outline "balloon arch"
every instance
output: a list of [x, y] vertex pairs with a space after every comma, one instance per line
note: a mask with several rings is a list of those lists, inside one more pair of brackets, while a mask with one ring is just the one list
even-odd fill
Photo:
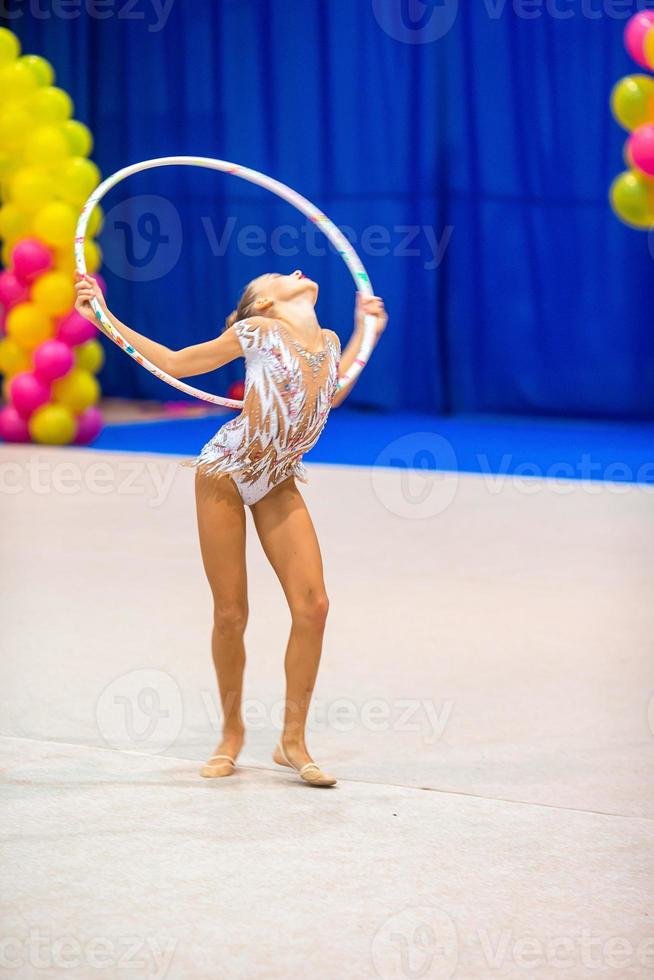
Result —
[[[96, 377], [105, 357], [94, 327], [75, 311], [73, 281], [75, 263], [73, 247], [76, 223], [81, 206], [100, 180], [100, 169], [88, 158], [94, 144], [88, 127], [73, 118], [73, 103], [68, 94], [54, 84], [55, 74], [51, 63], [37, 55], [21, 55], [19, 39], [7, 28], [0, 28], [0, 202], [0, 224], [1, 256], [4, 269], [0, 274], [0, 371], [5, 405], [0, 410], [0, 437], [6, 441], [52, 444], [87, 443], [96, 437], [103, 424], [97, 404], [101, 391]], [[85, 257], [88, 270], [97, 275], [102, 253], [95, 239], [103, 220], [99, 207], [91, 216]]]
[[[649, 74], [638, 73], [627, 76], [619, 81], [613, 89], [611, 100], [612, 111], [616, 119], [630, 134], [625, 146], [624, 157], [628, 169], [619, 175], [611, 185], [610, 196], [611, 204], [617, 216], [625, 223], [634, 228], [649, 231], [654, 227], [654, 78]], [[625, 32], [625, 44], [628, 53], [641, 68], [654, 72], [654, 11], [642, 11], [628, 21]]]

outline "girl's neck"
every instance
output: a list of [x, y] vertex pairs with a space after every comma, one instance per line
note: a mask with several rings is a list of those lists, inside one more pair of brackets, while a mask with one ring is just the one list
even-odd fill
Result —
[[320, 330], [320, 325], [317, 319], [313, 303], [307, 300], [299, 300], [289, 303], [276, 304], [273, 312], [276, 317], [290, 326], [292, 330], [301, 335], [307, 336], [316, 335]]

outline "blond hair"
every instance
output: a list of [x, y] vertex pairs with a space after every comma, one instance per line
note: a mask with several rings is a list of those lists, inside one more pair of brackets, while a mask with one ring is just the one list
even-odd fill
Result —
[[254, 281], [252, 281], [245, 288], [240, 298], [236, 309], [226, 318], [225, 325], [225, 329], [228, 329], [236, 323], [252, 315], [254, 305], [257, 295], [254, 285]]

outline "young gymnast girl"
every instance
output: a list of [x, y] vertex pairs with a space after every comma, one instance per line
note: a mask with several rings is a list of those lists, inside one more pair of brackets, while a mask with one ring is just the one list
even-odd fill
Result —
[[375, 315], [377, 340], [388, 322], [381, 298], [357, 296], [354, 334], [342, 354], [338, 335], [320, 327], [315, 311], [319, 286], [297, 270], [290, 275], [270, 274], [260, 276], [248, 284], [219, 338], [176, 351], [148, 339], [120, 322], [108, 311], [97, 283], [90, 276], [78, 277], [76, 309], [97, 325], [90, 301], [97, 298], [111, 322], [136, 350], [165, 372], [178, 379], [206, 373], [244, 355], [246, 363], [244, 405], [240, 415], [221, 427], [195, 460], [197, 517], [202, 557], [214, 601], [212, 651], [223, 712], [223, 733], [215, 753], [201, 771], [202, 776], [216, 778], [233, 774], [244, 739], [241, 705], [245, 661], [244, 634], [248, 612], [245, 552], [245, 506], [249, 506], [264, 551], [280, 581], [291, 613], [292, 624], [285, 657], [286, 695], [282, 734], [273, 754], [274, 762], [297, 770], [302, 779], [313, 786], [332, 786], [337, 782], [311, 759], [305, 740], [307, 715], [319, 665], [328, 606], [320, 549], [313, 523], [294, 480], [306, 481], [302, 455], [316, 443], [332, 407], [341, 403], [349, 389], [337, 392], [337, 379], [349, 369], [360, 348], [365, 314]]

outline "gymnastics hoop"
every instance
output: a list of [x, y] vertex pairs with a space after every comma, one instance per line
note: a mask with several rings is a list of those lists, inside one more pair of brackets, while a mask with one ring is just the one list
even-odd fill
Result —
[[[75, 232], [75, 257], [77, 270], [82, 276], [87, 273], [84, 250], [87, 226], [92, 210], [114, 186], [129, 176], [150, 169], [169, 166], [193, 166], [225, 172], [265, 188], [288, 202], [317, 225], [336, 248], [352, 275], [358, 291], [365, 295], [373, 295], [373, 290], [365, 268], [351, 244], [332, 221], [305, 198], [286, 185], [257, 171], [226, 161], [206, 157], [175, 156], [152, 159], [125, 167], [103, 181], [89, 197], [82, 209]], [[173, 377], [157, 367], [135, 349], [109, 321], [97, 300], [93, 299], [91, 303], [100, 330], [139, 364], [161, 380], [192, 397], [229, 408], [242, 409], [243, 402], [205, 392]], [[357, 357], [347, 372], [339, 379], [337, 390], [341, 390], [353, 382], [368, 361], [374, 342], [376, 318], [368, 314], [364, 319], [363, 339]]]

